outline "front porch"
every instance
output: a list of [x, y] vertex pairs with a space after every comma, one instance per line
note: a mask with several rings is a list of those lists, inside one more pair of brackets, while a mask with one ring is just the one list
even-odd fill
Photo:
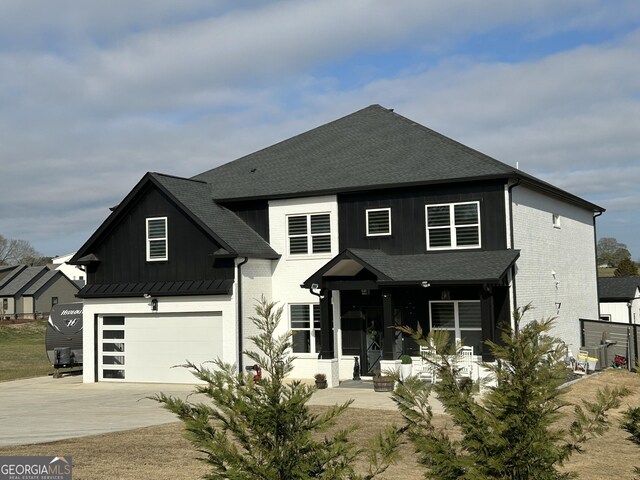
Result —
[[353, 250], [344, 250], [301, 285], [320, 297], [320, 352], [316, 371], [326, 374], [331, 386], [337, 386], [340, 380], [352, 379], [357, 372], [362, 378], [372, 376], [376, 371], [399, 367], [401, 354], [412, 356], [415, 368], [421, 363], [419, 345], [409, 336], [398, 331], [395, 327], [401, 324], [415, 329], [419, 326], [425, 335], [432, 329], [446, 330], [452, 340], [473, 347], [474, 358], [478, 361], [492, 361], [492, 356], [484, 344], [485, 340], [499, 341], [499, 324], [510, 321], [510, 285], [512, 269], [520, 252], [514, 251], [440, 253], [420, 255], [388, 255], [378, 250]]

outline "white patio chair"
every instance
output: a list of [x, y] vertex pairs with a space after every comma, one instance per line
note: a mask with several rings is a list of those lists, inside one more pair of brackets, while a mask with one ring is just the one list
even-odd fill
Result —
[[457, 349], [455, 361], [456, 363], [457, 375], [461, 377], [473, 378], [473, 364], [474, 348], [471, 346], [462, 346]]
[[418, 374], [418, 377], [422, 379], [429, 380], [433, 384], [437, 383], [438, 380], [437, 375], [437, 365], [432, 362], [437, 362], [437, 356], [434, 348], [427, 346], [420, 346], [420, 357], [421, 361]]

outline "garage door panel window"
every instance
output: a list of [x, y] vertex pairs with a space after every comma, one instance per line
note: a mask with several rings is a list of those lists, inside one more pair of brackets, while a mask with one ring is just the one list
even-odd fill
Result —
[[290, 326], [292, 334], [293, 353], [316, 353], [320, 351], [320, 309], [319, 305], [305, 304], [292, 304], [290, 307]]
[[124, 352], [124, 343], [103, 343], [103, 352], [113, 352], [120, 353]]
[[483, 352], [483, 338], [481, 324], [481, 310], [479, 301], [433, 301], [429, 303], [430, 315], [430, 328], [435, 329], [449, 331], [452, 343], [454, 338], [456, 342], [460, 342], [464, 345], [474, 347], [474, 352], [477, 356]]
[[102, 318], [101, 325], [102, 332], [101, 336], [102, 340], [101, 344], [101, 355], [102, 379], [113, 380], [125, 380], [125, 371], [123, 367], [126, 360], [125, 353], [125, 318], [122, 316], [107, 316]]

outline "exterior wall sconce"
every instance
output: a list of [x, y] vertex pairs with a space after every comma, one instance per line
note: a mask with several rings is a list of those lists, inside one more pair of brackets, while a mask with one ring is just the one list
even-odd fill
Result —
[[361, 295], [366, 296], [370, 294], [369, 289], [361, 289]]
[[555, 303], [556, 309], [556, 314], [559, 314], [560, 312], [561, 307], [562, 303], [561, 302], [557, 302]]
[[153, 312], [157, 312], [158, 310], [158, 300], [154, 298], [154, 299], [151, 300], [151, 309]]

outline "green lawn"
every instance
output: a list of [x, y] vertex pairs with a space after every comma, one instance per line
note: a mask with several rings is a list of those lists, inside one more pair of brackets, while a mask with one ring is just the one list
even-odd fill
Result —
[[13, 380], [23, 378], [28, 378], [47, 375], [53, 371], [46, 354], [45, 341], [46, 321], [40, 321], [18, 324], [0, 325], [0, 381]]

